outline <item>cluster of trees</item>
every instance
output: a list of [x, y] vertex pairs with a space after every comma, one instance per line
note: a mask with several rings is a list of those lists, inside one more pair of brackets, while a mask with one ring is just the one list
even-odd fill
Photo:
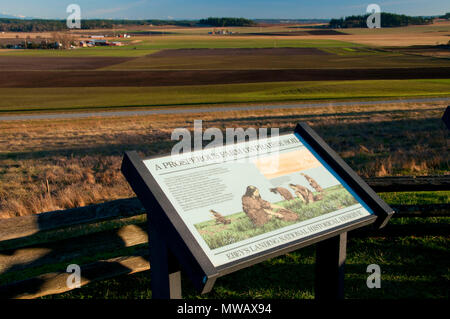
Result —
[[446, 13], [445, 15], [441, 16], [440, 17], [440, 18], [445, 19], [450, 19], [450, 12]]
[[19, 32], [35, 32], [52, 31], [56, 31], [63, 30], [63, 28], [67, 28], [65, 21], [55, 20], [28, 20], [18, 19], [0, 18], [0, 31]]
[[[36, 19], [28, 20], [18, 19], [0, 18], [0, 31], [11, 32], [47, 32], [67, 30], [66, 20], [48, 20]], [[93, 19], [91, 20], [82, 20], [81, 27], [83, 29], [111, 29], [111, 28], [124, 26], [163, 25], [196, 26], [197, 21], [177, 20], [125, 20], [109, 20]]]
[[[193, 26], [205, 25], [218, 27], [237, 26], [250, 26], [255, 24], [254, 21], [243, 18], [207, 18], [199, 21], [195, 20], [108, 20], [96, 19], [82, 20], [81, 27], [83, 29], [111, 29], [116, 27], [131, 26], [142, 26], [151, 25], [158, 26], [162, 25]], [[66, 20], [52, 20], [36, 19], [26, 20], [22, 19], [0, 18], [0, 31], [9, 32], [51, 32], [67, 30]]]
[[[414, 17], [389, 13], [381, 12], [381, 27], [398, 27], [412, 25], [418, 25], [429, 24], [434, 20], [432, 18], [420, 17]], [[369, 17], [369, 13], [365, 15], [349, 16], [344, 18], [336, 19], [331, 19], [329, 23], [329, 28], [367, 28], [367, 18]]]
[[218, 27], [222, 27], [241, 26], [252, 26], [256, 24], [253, 20], [251, 20], [243, 18], [232, 18], [226, 17], [222, 18], [214, 17], [210, 17], [206, 19], [201, 19], [197, 24], [204, 25]]
[[71, 47], [77, 45], [77, 41], [76, 37], [69, 33], [65, 32], [52, 32], [50, 38], [39, 38], [31, 39], [29, 36], [25, 39], [19, 39], [17, 35], [15, 39], [11, 40], [10, 43], [6, 43], [0, 44], [0, 48], [5, 48], [9, 49], [13, 48], [30, 49], [67, 49]]
[[27, 39], [16, 44], [0, 44], [0, 48], [12, 49], [16, 48], [25, 49], [59, 49], [60, 47], [58, 43], [56, 42], [47, 41], [43, 40], [41, 42], [37, 42], [33, 41], [34, 42], [29, 42]]

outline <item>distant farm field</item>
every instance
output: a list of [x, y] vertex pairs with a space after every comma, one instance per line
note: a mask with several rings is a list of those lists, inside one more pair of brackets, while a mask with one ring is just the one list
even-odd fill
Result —
[[0, 73], [0, 88], [65, 88], [120, 87], [152, 87], [175, 86], [191, 86], [221, 84], [248, 84], [268, 82], [325, 81], [374, 80], [444, 79], [448, 78], [450, 67], [442, 67], [440, 68], [401, 68], [351, 69], [297, 69], [255, 70], [171, 70], [105, 71], [89, 70], [81, 71], [77, 70], [63, 71], [4, 71]]
[[71, 50], [8, 50], [0, 51], [0, 56], [5, 55], [34, 56], [100, 56], [139, 56], [153, 53], [157, 50], [166, 49], [180, 49], [201, 48], [205, 49], [218, 48], [279, 48], [283, 47], [302, 48], [325, 48], [358, 47], [360, 45], [343, 41], [322, 39], [293, 39], [263, 38], [225, 37], [191, 36], [173, 36], [161, 37], [140, 37], [136, 40], [122, 41], [127, 45], [122, 47], [108, 47], [82, 48]]
[[[416, 32], [406, 29], [375, 31], [371, 34], [360, 34], [352, 29], [347, 31], [302, 29], [283, 26], [263, 28], [229, 28], [234, 32], [240, 33], [229, 36], [207, 35], [213, 28], [156, 28], [152, 30], [138, 30], [131, 39], [119, 39], [126, 46], [112, 47], [81, 48], [70, 50], [0, 50], [0, 112], [89, 110], [128, 107], [181, 106], [213, 104], [342, 99], [355, 99], [430, 96], [449, 96], [450, 59], [442, 57], [444, 49], [430, 48], [430, 55], [441, 55], [440, 57], [420, 55], [420, 51], [407, 49], [398, 50], [361, 44], [350, 39], [354, 37], [364, 37], [391, 36], [403, 31], [406, 35], [424, 36], [431, 32], [442, 35], [446, 27], [431, 27]], [[79, 33], [85, 40], [88, 32]], [[112, 30], [96, 30], [98, 34]]]
[[331, 69], [358, 68], [371, 69], [376, 68], [435, 67], [438, 62], [440, 67], [450, 67], [450, 59], [444, 59], [437, 61], [436, 58], [372, 50], [364, 48], [349, 48], [295, 48], [223, 49], [194, 49], [162, 50], [155, 53], [105, 67], [102, 70], [226, 70], [271, 69]]
[[[223, 69], [231, 70], [236, 69], [291, 69], [358, 68], [370, 68], [435, 67], [439, 66], [446, 67], [450, 66], [450, 59], [437, 59], [433, 57], [374, 49], [353, 44], [322, 46], [315, 47], [298, 41], [298, 43], [286, 43], [277, 47], [257, 47], [245, 42], [246, 46], [232, 48], [220, 47], [204, 47], [195, 42], [185, 48], [173, 48], [162, 46], [158, 49], [145, 49], [146, 44], [140, 43], [135, 49], [131, 47], [105, 48], [85, 48], [73, 50], [8, 50], [0, 51], [0, 66], [8, 66], [7, 62], [12, 59], [35, 59], [37, 65], [40, 59], [53, 59], [55, 64], [64, 63], [64, 59], [75, 62], [72, 69], [91, 69], [89, 59], [102, 58], [109, 60], [118, 59], [111, 67], [100, 62], [95, 69], [118, 70], [134, 70], [167, 69], [173, 70], [200, 69], [208, 70]], [[87, 67], [83, 67], [83, 60], [86, 60]], [[26, 64], [18, 69], [22, 70], [26, 68]], [[11, 65], [4, 70], [12, 69]], [[124, 59], [121, 63], [120, 58]]]
[[354, 99], [430, 96], [450, 96], [450, 79], [422, 80], [378, 80], [278, 82], [213, 85], [162, 86], [150, 87], [87, 87], [55, 88], [0, 88], [0, 112], [48, 111], [108, 109], [128, 107], [143, 107], [208, 104], [290, 101], [340, 99]]
[[103, 67], [110, 66], [110, 65], [123, 63], [131, 59], [130, 58], [120, 57], [85, 57], [81, 58], [77, 57], [67, 57], [61, 58], [33, 56], [0, 56], [0, 70], [4, 71], [46, 71], [53, 70], [51, 71], [60, 70], [94, 70]]

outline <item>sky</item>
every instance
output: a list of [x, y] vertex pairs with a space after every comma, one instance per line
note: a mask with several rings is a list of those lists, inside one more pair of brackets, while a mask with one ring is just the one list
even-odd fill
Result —
[[15, 0], [0, 0], [0, 14], [12, 15], [22, 17], [51, 18], [63, 19], [67, 18], [66, 8], [70, 4], [78, 4], [81, 8], [82, 18], [90, 19], [95, 18], [114, 19], [198, 19], [213, 16], [226, 17], [243, 17], [253, 19], [265, 19], [269, 18], [286, 19], [305, 19], [314, 18], [321, 19], [337, 18], [356, 14], [365, 14], [367, 6], [372, 3], [378, 4], [384, 12], [388, 12], [411, 15], [440, 15], [450, 12], [450, 0], [395, 0], [379, 1], [373, 0], [369, 2], [350, 0], [317, 0], [313, 1], [291, 0], [162, 0]]

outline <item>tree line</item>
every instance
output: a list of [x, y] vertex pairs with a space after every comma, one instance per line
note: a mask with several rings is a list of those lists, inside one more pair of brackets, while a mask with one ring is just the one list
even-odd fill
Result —
[[[50, 20], [36, 19], [28, 20], [18, 19], [0, 18], [0, 31], [17, 32], [43, 32], [62, 31], [67, 30], [66, 20]], [[174, 21], [170, 20], [112, 20], [91, 19], [87, 20], [82, 20], [81, 29], [111, 29], [115, 27], [128, 26], [138, 26], [153, 25], [157, 26], [164, 25], [169, 25], [190, 26], [195, 25], [195, 21], [179, 20]]]
[[[415, 17], [390, 13], [381, 12], [381, 27], [398, 27], [412, 25], [422, 25], [432, 23], [433, 18], [425, 17]], [[369, 13], [365, 15], [357, 15], [349, 16], [344, 18], [336, 19], [331, 19], [329, 23], [329, 28], [367, 28], [367, 18], [369, 17]]]
[[[251, 20], [240, 18], [206, 18], [208, 19], [196, 20], [108, 20], [96, 19], [82, 20], [81, 25], [81, 29], [111, 29], [116, 27], [131, 26], [150, 26], [173, 25], [186, 27], [201, 26], [207, 25], [210, 26], [222, 27], [231, 26], [248, 26], [256, 24]], [[26, 20], [22, 19], [0, 18], [0, 32], [50, 32], [67, 30], [66, 20], [56, 20], [36, 19]]]
[[38, 37], [33, 40], [29, 35], [25, 39], [21, 39], [17, 35], [15, 40], [10, 41], [10, 43], [0, 43], [0, 48], [4, 48], [11, 49], [15, 48], [26, 49], [68, 49], [73, 45], [77, 45], [77, 40], [75, 36], [69, 33], [65, 32], [51, 32], [50, 37], [48, 38], [42, 38]]

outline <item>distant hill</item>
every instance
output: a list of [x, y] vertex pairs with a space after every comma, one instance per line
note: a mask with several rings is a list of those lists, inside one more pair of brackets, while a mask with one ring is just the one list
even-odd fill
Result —
[[[381, 12], [381, 27], [399, 27], [411, 25], [421, 25], [428, 24], [432, 23], [433, 19], [432, 17], [415, 17], [390, 13]], [[367, 18], [369, 17], [369, 13], [365, 15], [349, 16], [344, 18], [336, 19], [331, 19], [329, 23], [329, 28], [367, 28]]]

